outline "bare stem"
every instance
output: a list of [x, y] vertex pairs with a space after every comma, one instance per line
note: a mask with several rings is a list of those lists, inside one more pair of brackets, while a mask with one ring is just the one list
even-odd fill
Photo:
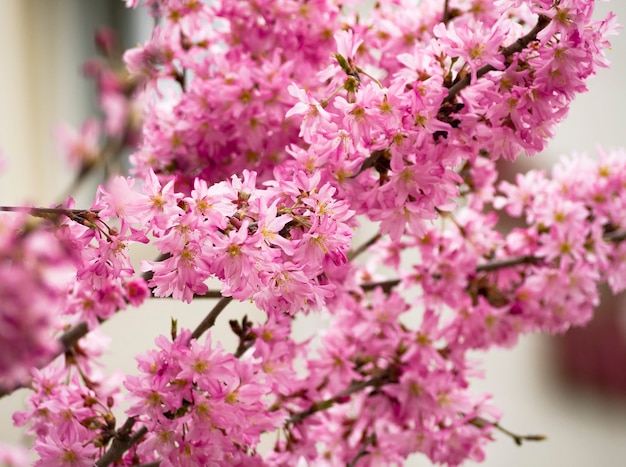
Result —
[[536, 264], [542, 262], [543, 258], [535, 256], [529, 255], [524, 256], [516, 257], [499, 260], [494, 260], [477, 266], [476, 269], [477, 272], [490, 272], [526, 264]]
[[370, 282], [362, 284], [361, 287], [363, 291], [369, 291], [373, 290], [378, 287], [381, 287], [383, 291], [387, 294], [391, 292], [392, 288], [400, 284], [400, 279], [392, 279], [384, 281], [376, 282]]
[[351, 261], [358, 257], [358, 256], [366, 251], [370, 247], [376, 243], [381, 238], [381, 234], [376, 234], [366, 242], [355, 250], [351, 250], [347, 255], [348, 260]]
[[215, 323], [218, 316], [226, 307], [232, 300], [232, 297], [222, 297], [209, 313], [204, 319], [196, 328], [192, 333], [191, 338], [193, 339], [197, 339], [202, 336], [202, 334], [212, 327]]
[[369, 454], [367, 448], [375, 443], [377, 438], [375, 433], [370, 434], [365, 440], [363, 445], [360, 451], [358, 452], [350, 463], [348, 463], [346, 467], [356, 467], [358, 461], [363, 457]]
[[491, 422], [481, 417], [477, 417], [472, 419], [469, 423], [479, 428], [483, 428], [487, 426], [491, 426], [506, 435], [512, 438], [516, 445], [521, 446], [524, 441], [542, 441], [548, 438], [544, 435], [518, 435], [503, 427], [497, 422]]
[[442, 18], [443, 23], [448, 23], [450, 19], [449, 2], [449, 0], [445, 0], [444, 3], [443, 17]]

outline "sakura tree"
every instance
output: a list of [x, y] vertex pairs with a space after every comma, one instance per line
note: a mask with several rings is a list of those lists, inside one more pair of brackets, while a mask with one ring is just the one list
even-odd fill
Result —
[[[50, 207], [4, 207], [0, 223], [0, 392], [5, 396], [24, 386], [32, 391], [27, 408], [14, 414], [14, 424], [27, 426], [42, 466], [401, 465], [410, 453], [423, 453], [434, 463], [456, 466], [469, 459], [480, 460], [495, 431], [504, 431], [518, 443], [541, 437], [515, 435], [500, 425], [500, 414], [487, 396], [472, 393], [476, 351], [514, 345], [520, 335], [533, 332], [557, 333], [588, 322], [598, 301], [597, 283], [607, 282], [615, 293], [626, 288], [626, 162], [623, 152], [601, 153], [596, 161], [580, 157], [563, 161], [548, 175], [540, 170], [518, 175], [514, 183], [500, 181], [495, 162], [541, 151], [588, 78], [607, 63], [604, 53], [617, 27], [614, 16], [592, 21], [593, 0], [379, 0], [367, 14], [357, 14], [358, 1], [308, 0], [144, 0], [156, 21], [150, 41], [124, 53], [128, 75], [95, 60], [86, 69], [96, 79], [104, 118], [62, 135], [69, 157], [77, 162], [80, 180], [95, 166], [109, 162], [130, 145], [131, 176], [113, 175], [98, 189], [91, 207], [78, 207], [71, 198]], [[104, 347], [99, 325], [153, 297], [172, 297], [180, 301], [215, 300], [214, 308], [193, 329], [165, 328], [153, 347], [137, 357], [138, 374], [108, 376], [96, 366]], [[226, 351], [211, 332], [216, 320], [227, 320], [232, 301], [252, 301], [266, 318], [229, 321], [240, 343], [234, 353]], [[318, 338], [300, 342], [292, 339], [293, 322], [310, 313], [324, 314], [331, 324]], [[138, 272], [131, 263], [128, 249], [135, 243], [152, 243], [161, 255], [144, 259]], [[0, 454], [7, 465], [26, 463], [23, 452], [5, 447]], [[352, 236], [364, 224], [376, 234], [359, 245]], [[263, 434], [272, 434], [272, 448], [263, 453], [257, 448]], [[111, 37], [102, 33], [97, 39], [104, 54], [111, 53]], [[502, 217], [516, 218], [520, 227], [503, 229]], [[117, 409], [122, 401], [131, 401], [124, 414]]]

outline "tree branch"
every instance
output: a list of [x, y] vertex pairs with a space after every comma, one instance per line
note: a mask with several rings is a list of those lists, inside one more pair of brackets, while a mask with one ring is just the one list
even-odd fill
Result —
[[376, 433], [373, 433], [366, 438], [360, 451], [358, 452], [350, 463], [348, 463], [346, 467], [356, 467], [358, 461], [363, 457], [371, 453], [366, 449], [371, 445], [372, 445], [376, 442], [377, 436], [376, 438]]
[[469, 421], [470, 424], [475, 426], [479, 428], [483, 428], [487, 426], [491, 426], [508, 436], [512, 438], [516, 445], [521, 446], [524, 441], [542, 441], [548, 438], [544, 435], [518, 435], [503, 427], [497, 422], [491, 422], [481, 417], [477, 417]]
[[204, 319], [196, 328], [192, 333], [191, 338], [193, 339], [197, 339], [202, 336], [202, 334], [212, 327], [215, 323], [216, 319], [226, 306], [232, 301], [232, 297], [222, 297], [209, 313]]
[[392, 288], [400, 284], [401, 280], [399, 279], [392, 279], [384, 281], [376, 282], [368, 282], [361, 285], [362, 290], [366, 292], [371, 291], [378, 287], [381, 287], [383, 291], [387, 294], [391, 292]]
[[442, 22], [447, 24], [449, 22], [450, 18], [449, 4], [449, 0], [445, 0], [444, 3], [444, 7], [443, 11]]
[[[540, 15], [537, 23], [533, 29], [528, 33], [514, 42], [514, 43], [502, 50], [501, 54], [506, 58], [524, 49], [528, 44], [536, 39], [538, 33], [547, 27], [551, 19], [543, 15]], [[443, 99], [443, 104], [450, 102], [459, 94], [459, 92], [470, 84], [471, 79], [471, 75], [466, 75], [452, 86], [449, 90], [447, 96]], [[476, 74], [477, 78], [480, 78], [489, 72], [497, 69], [491, 65], [485, 65], [478, 70]]]
[[117, 461], [129, 448], [135, 444], [149, 432], [146, 427], [142, 426], [131, 435], [132, 429], [136, 421], [135, 417], [131, 417], [126, 420], [123, 426], [116, 431], [113, 441], [110, 447], [105, 453], [94, 465], [96, 467], [106, 467]]
[[[477, 273], [482, 272], [490, 272], [522, 265], [533, 265], [541, 263], [544, 259], [543, 257], [528, 255], [514, 257], [494, 260], [478, 265], [475, 270]], [[380, 286], [384, 292], [388, 294], [395, 287], [400, 284], [401, 279], [390, 279], [385, 281], [375, 282], [368, 282], [361, 284], [361, 288], [364, 292], [371, 291]], [[621, 230], [617, 230], [603, 234], [603, 239], [608, 242], [617, 242], [626, 241], [626, 231]]]
[[328, 409], [337, 403], [343, 403], [348, 402], [347, 397], [368, 387], [380, 387], [386, 384], [397, 382], [397, 375], [392, 366], [378, 375], [366, 380], [358, 381], [353, 381], [349, 387], [328, 399], [313, 403], [308, 409], [295, 413], [287, 420], [287, 424], [296, 424], [301, 422], [308, 417], [314, 414]]
[[490, 261], [486, 263], [478, 265], [476, 268], [476, 272], [490, 272], [526, 264], [528, 265], [540, 263], [543, 259], [543, 258], [531, 255], [525, 255], [523, 256]]
[[348, 261], [352, 261], [374, 244], [382, 237], [380, 233], [378, 233], [371, 238], [366, 242], [355, 250], [349, 251], [347, 255]]

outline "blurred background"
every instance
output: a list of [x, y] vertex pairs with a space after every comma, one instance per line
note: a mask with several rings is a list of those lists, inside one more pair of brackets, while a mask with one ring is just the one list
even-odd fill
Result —
[[[574, 330], [560, 337], [526, 336], [516, 348], [475, 355], [482, 363], [486, 379], [474, 383], [475, 391], [493, 393], [495, 403], [504, 413], [502, 425], [518, 434], [542, 434], [548, 437], [547, 441], [516, 447], [510, 438], [497, 434], [496, 441], [489, 446], [484, 467], [586, 467], [590, 466], [617, 467], [626, 465], [626, 300], [607, 296], [592, 325], [586, 330]], [[96, 26], [107, 25], [117, 30], [124, 46], [132, 46], [149, 36], [151, 19], [137, 12], [128, 11], [121, 0], [3, 0], [0, 21], [0, 56], [3, 62], [0, 77], [0, 153], [4, 155], [5, 166], [0, 175], [0, 205], [32, 204], [46, 206], [57, 202], [72, 181], [74, 173], [62, 156], [54, 136], [56, 125], [65, 121], [78, 129], [84, 119], [97, 111], [93, 84], [81, 75], [82, 62], [94, 55], [93, 34]], [[547, 167], [562, 155], [574, 152], [593, 154], [598, 143], [606, 149], [626, 146], [626, 126], [623, 112], [626, 107], [626, 34], [612, 38], [611, 69], [601, 71], [589, 84], [589, 93], [578, 97], [545, 154], [518, 161], [519, 171], [535, 166]], [[169, 332], [170, 317], [178, 317], [181, 326], [194, 327], [212, 306], [212, 301], [198, 301], [190, 305], [166, 300], [153, 301], [145, 306], [122, 313], [102, 327], [113, 341], [104, 361], [107, 370], [135, 371], [134, 355], [150, 348], [156, 334]], [[27, 392], [23, 390], [0, 400], [0, 442], [24, 442], [21, 432], [12, 427], [11, 413], [22, 408]], [[626, 19], [626, 2], [615, 0], [609, 3], [597, 2], [598, 18], [611, 10]], [[227, 328], [226, 319], [222, 319], [222, 326], [215, 330], [227, 347], [235, 348], [235, 338]], [[229, 320], [253, 312], [249, 306], [231, 307], [228, 315]], [[415, 456], [406, 464], [413, 466], [429, 465], [422, 456]], [[85, 208], [89, 203], [89, 194], [84, 194], [77, 204]], [[310, 322], [300, 326], [311, 330]]]

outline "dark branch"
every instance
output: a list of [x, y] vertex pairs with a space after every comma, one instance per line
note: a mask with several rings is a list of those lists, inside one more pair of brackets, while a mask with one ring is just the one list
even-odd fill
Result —
[[348, 260], [351, 261], [358, 257], [358, 256], [364, 252], [373, 245], [381, 238], [381, 234], [376, 234], [366, 242], [355, 250], [351, 250], [347, 255]]
[[216, 319], [226, 306], [232, 301], [232, 297], [222, 297], [205, 318], [196, 328], [192, 333], [191, 338], [193, 339], [197, 339], [202, 336], [202, 334], [212, 327], [215, 323]]
[[379, 282], [371, 282], [365, 283], [361, 285], [362, 290], [366, 292], [371, 291], [378, 287], [381, 287], [383, 291], [387, 294], [391, 292], [392, 288], [400, 284], [400, 279], [393, 279]]
[[347, 402], [347, 397], [369, 387], [380, 387], [386, 384], [395, 383], [398, 379], [392, 366], [380, 374], [369, 379], [360, 381], [354, 381], [349, 387], [328, 399], [316, 402], [307, 409], [293, 414], [287, 421], [288, 424], [296, 424], [301, 422], [308, 417], [314, 414], [328, 409], [337, 403], [343, 403]]
[[113, 441], [110, 447], [100, 459], [94, 463], [95, 467], [106, 467], [117, 461], [128, 449], [139, 441], [149, 432], [145, 426], [141, 427], [131, 435], [132, 429], [136, 421], [134, 417], [130, 417], [126, 421], [123, 426], [116, 431]]
[[444, 3], [444, 7], [442, 21], [443, 23], [447, 23], [451, 20], [450, 19], [449, 0], [445, 0]]
[[356, 467], [358, 461], [363, 457], [371, 453], [366, 449], [371, 445], [373, 445], [376, 441], [377, 438], [375, 433], [370, 434], [365, 440], [363, 445], [360, 451], [358, 452], [350, 463], [348, 463], [346, 467]]
[[[550, 22], [550, 18], [540, 15], [537, 23], [531, 31], [524, 36], [520, 38], [512, 44], [502, 50], [501, 54], [506, 58], [524, 49], [528, 44], [536, 39], [538, 33], [547, 27]], [[443, 101], [444, 104], [453, 100], [459, 93], [459, 92], [470, 84], [471, 77], [470, 75], [466, 75], [449, 89], [448, 94]], [[491, 65], [485, 65], [478, 70], [476, 74], [477, 78], [480, 78], [489, 72], [497, 69]]]
[[477, 272], [490, 272], [526, 264], [528, 265], [540, 263], [543, 259], [543, 258], [530, 255], [526, 255], [524, 256], [516, 257], [499, 260], [494, 260], [477, 266], [476, 269]]
[[521, 446], [524, 441], [542, 441], [548, 438], [544, 435], [518, 435], [503, 427], [499, 423], [495, 422], [491, 422], [481, 417], [477, 417], [469, 421], [470, 424], [475, 426], [479, 428], [483, 428], [489, 426], [493, 427], [499, 431], [512, 438], [516, 445]]

